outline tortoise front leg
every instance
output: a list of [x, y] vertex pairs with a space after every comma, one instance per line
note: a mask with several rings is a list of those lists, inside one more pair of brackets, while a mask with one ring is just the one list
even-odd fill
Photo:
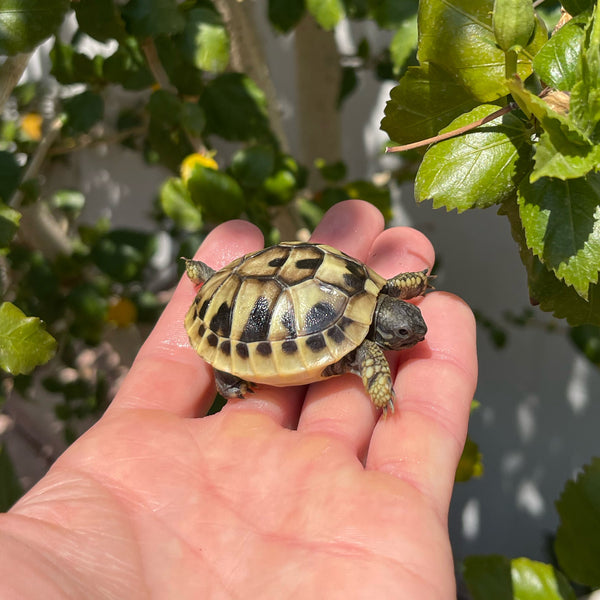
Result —
[[383, 409], [384, 416], [387, 415], [387, 409], [394, 413], [394, 404], [395, 396], [389, 364], [380, 346], [369, 340], [364, 340], [360, 346], [355, 350], [354, 358], [347, 363], [347, 371], [355, 374], [361, 377], [365, 388], [375, 406]]
[[429, 281], [435, 276], [427, 275], [429, 269], [424, 269], [423, 271], [402, 273], [395, 276], [388, 280], [381, 292], [390, 296], [402, 299], [409, 299], [423, 294], [429, 286]]
[[253, 393], [253, 384], [231, 374], [214, 369], [216, 386], [218, 393], [226, 399], [235, 398], [244, 399], [247, 393]]

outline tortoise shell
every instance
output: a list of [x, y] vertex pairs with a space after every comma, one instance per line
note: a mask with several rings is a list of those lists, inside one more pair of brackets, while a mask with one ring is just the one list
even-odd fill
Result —
[[329, 246], [298, 242], [285, 242], [239, 258], [211, 276], [200, 289], [185, 318], [185, 324], [192, 346], [201, 357], [215, 368], [252, 382], [279, 386], [303, 384], [321, 379], [323, 370], [357, 348], [368, 334], [379, 293], [387, 281], [364, 264]]

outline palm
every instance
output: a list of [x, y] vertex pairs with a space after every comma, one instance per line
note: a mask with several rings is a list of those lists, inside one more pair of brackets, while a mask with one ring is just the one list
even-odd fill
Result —
[[[83, 564], [77, 572], [88, 582], [88, 596], [109, 597], [107, 589], [116, 597], [145, 597], [151, 589], [156, 598], [221, 597], [265, 598], [298, 597], [453, 598], [453, 566], [445, 523], [454, 470], [461, 449], [475, 376], [472, 318], [457, 300], [441, 294], [430, 294], [420, 304], [430, 329], [429, 346], [421, 345], [391, 360], [397, 374], [398, 409], [383, 422], [365, 397], [359, 378], [348, 375], [303, 388], [260, 388], [250, 399], [230, 403], [221, 413], [201, 419], [191, 418], [206, 412], [214, 392], [208, 370], [183, 342], [180, 319], [194, 292], [184, 280], [106, 416], [61, 458], [47, 477], [15, 509], [14, 513], [39, 519], [50, 529], [61, 524], [67, 538], [76, 537]], [[369, 229], [374, 212], [363, 205], [350, 205], [363, 214], [361, 226]], [[326, 240], [345, 249], [343, 241], [330, 232]], [[209, 239], [202, 258], [211, 261]], [[366, 248], [376, 235], [366, 234]], [[390, 233], [379, 243], [389, 246]]]

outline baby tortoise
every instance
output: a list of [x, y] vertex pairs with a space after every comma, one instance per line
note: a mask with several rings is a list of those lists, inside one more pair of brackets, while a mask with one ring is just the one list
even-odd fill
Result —
[[256, 383], [277, 386], [299, 385], [346, 373], [360, 375], [374, 406], [394, 411], [394, 394], [389, 366], [382, 350], [408, 349], [424, 339], [427, 329], [419, 309], [404, 300], [423, 294], [428, 286], [428, 271], [401, 273], [387, 280], [359, 261], [330, 246], [300, 242], [285, 242], [236, 259], [218, 272], [200, 261], [186, 259], [186, 272], [194, 284], [204, 282], [185, 318], [185, 325], [192, 346], [203, 359], [214, 367], [217, 389], [224, 398], [243, 398]]

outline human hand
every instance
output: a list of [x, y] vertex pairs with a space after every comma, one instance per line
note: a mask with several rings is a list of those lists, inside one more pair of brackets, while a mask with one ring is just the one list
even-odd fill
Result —
[[[454, 475], [466, 434], [469, 409], [476, 382], [474, 317], [456, 296], [434, 291], [418, 301], [428, 327], [427, 339], [412, 349], [388, 356], [395, 377], [396, 411], [384, 420], [370, 402], [358, 377], [349, 374], [295, 389], [260, 387], [246, 400], [230, 401], [220, 413], [203, 418], [215, 397], [212, 371], [190, 348], [182, 319], [194, 296], [194, 286], [184, 277], [104, 417], [64, 453], [44, 478], [0, 520], [0, 598], [170, 598], [352, 598], [455, 599], [454, 569], [447, 530], [447, 516]], [[383, 231], [383, 217], [369, 204], [350, 200], [331, 209], [313, 235], [313, 241], [328, 243], [367, 263], [384, 277], [433, 265], [433, 249], [424, 236], [408, 227]], [[219, 269], [239, 255], [262, 248], [262, 236], [254, 226], [237, 220], [216, 228], [204, 242], [196, 257]]]

